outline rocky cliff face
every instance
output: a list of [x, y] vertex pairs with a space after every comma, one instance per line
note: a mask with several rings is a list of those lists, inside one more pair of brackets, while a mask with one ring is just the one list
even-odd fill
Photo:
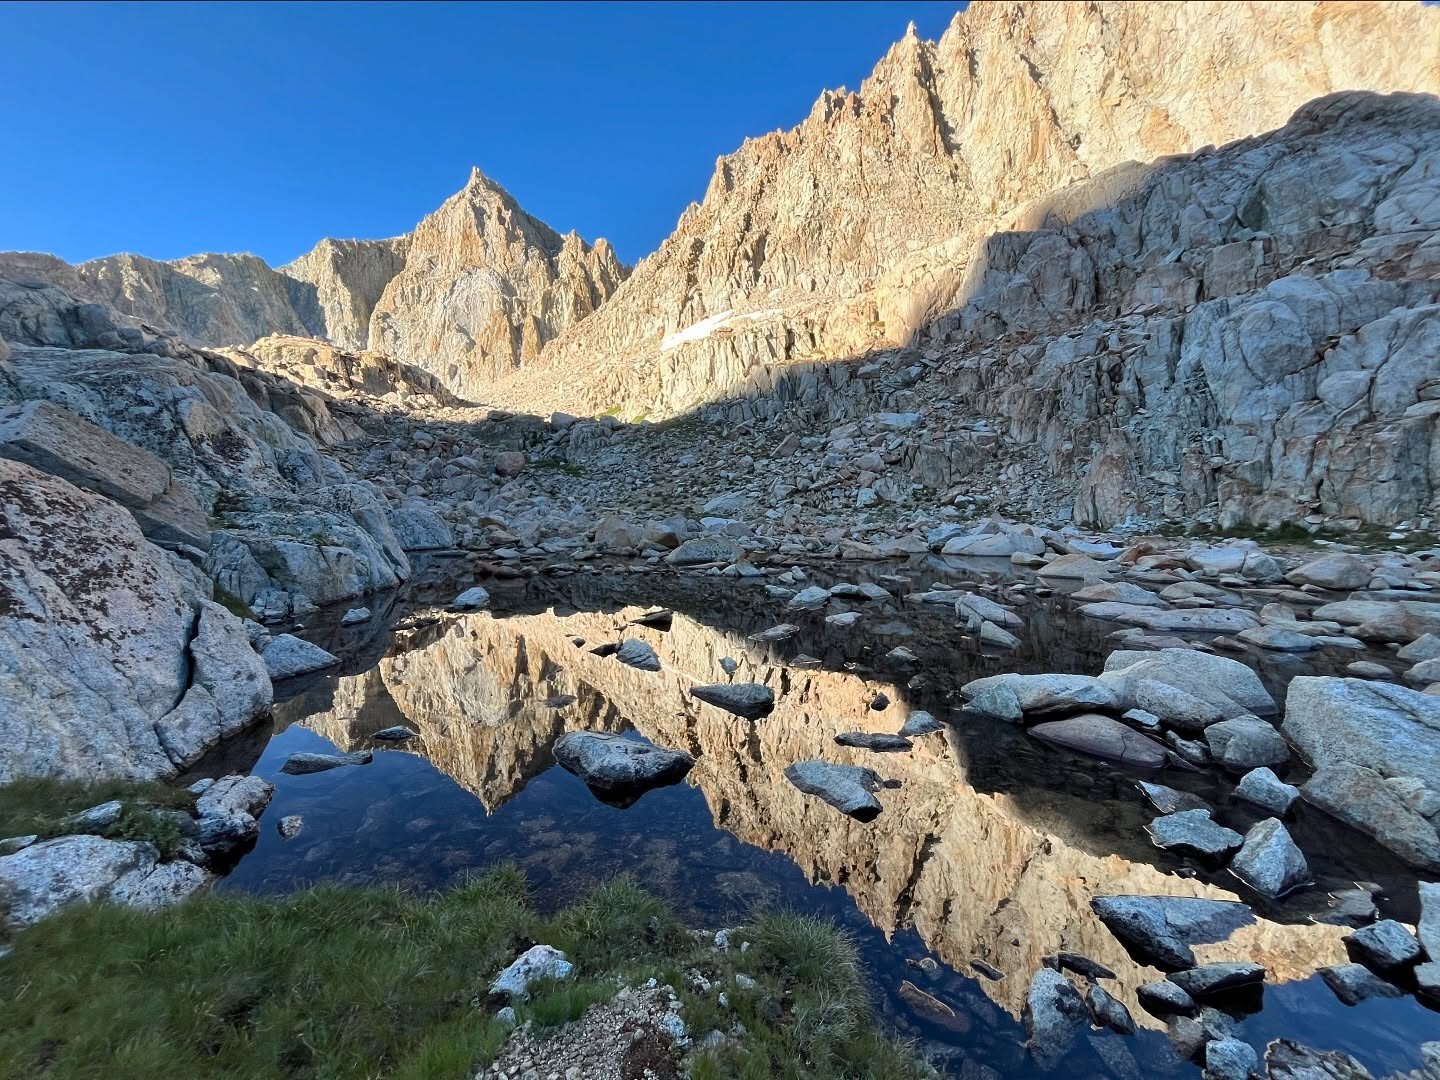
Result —
[[464, 189], [419, 223], [414, 233], [388, 240], [322, 240], [311, 252], [275, 271], [254, 255], [204, 254], [164, 263], [134, 255], [111, 256], [72, 266], [50, 255], [0, 252], [0, 279], [57, 285], [71, 295], [158, 328], [175, 330], [194, 346], [246, 347], [268, 336], [321, 339], [349, 352], [377, 351], [434, 376], [451, 396], [479, 397], [491, 381], [536, 358], [544, 344], [593, 311], [614, 292], [627, 272], [604, 239], [591, 246], [574, 233], [563, 236], [522, 210], [512, 196], [476, 169]]
[[[325, 238], [307, 254], [280, 268], [281, 273], [313, 286], [323, 321], [323, 330], [318, 334], [344, 350], [362, 350], [368, 347], [371, 314], [390, 281], [404, 268], [410, 241], [409, 235], [383, 240], [340, 240]], [[283, 328], [276, 326], [270, 333], [286, 333]]]
[[615, 291], [625, 272], [605, 240], [590, 246], [573, 233], [563, 237], [522, 210], [504, 189], [475, 169], [467, 186], [420, 223], [411, 238], [404, 269], [388, 283], [371, 316], [369, 346], [434, 373], [454, 392], [464, 397], [480, 397], [489, 383], [538, 357], [541, 347], [561, 331], [591, 313]]
[[825, 93], [798, 128], [754, 139], [718, 163], [703, 204], [689, 208], [661, 249], [639, 265], [611, 302], [544, 350], [544, 378], [529, 370], [514, 395], [535, 406], [679, 412], [728, 392], [752, 367], [782, 362], [849, 357], [902, 342], [947, 309], [975, 244], [1025, 202], [1129, 160], [1146, 161], [1278, 127], [1305, 101], [1341, 88], [1440, 90], [1440, 13], [1402, 4], [990, 4], [976, 5], [958, 16], [937, 43], [906, 34], [856, 92]]

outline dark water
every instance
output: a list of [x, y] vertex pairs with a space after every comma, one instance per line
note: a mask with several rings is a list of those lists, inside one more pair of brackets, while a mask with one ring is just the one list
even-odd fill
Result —
[[[1132, 961], [1088, 910], [1089, 896], [1129, 892], [1244, 898], [1260, 919], [1200, 959], [1253, 959], [1271, 970], [1260, 1011], [1233, 1018], [1237, 1033], [1260, 1051], [1277, 1036], [1354, 1054], [1378, 1076], [1420, 1064], [1419, 1043], [1440, 1037], [1440, 1017], [1408, 997], [1343, 1007], [1313, 969], [1346, 960], [1337, 927], [1323, 925], [1327, 892], [1361, 879], [1381, 884], [1385, 913], [1414, 920], [1414, 877], [1370, 842], [1300, 805], [1289, 825], [1318, 882], [1280, 905], [1246, 894], [1234, 878], [1151, 847], [1142, 829], [1154, 814], [1133, 789], [1137, 773], [1040, 745], [1017, 728], [960, 714], [955, 689], [973, 677], [1005, 671], [1099, 671], [1116, 627], [1079, 617], [1063, 596], [1010, 595], [1026, 623], [1020, 652], [986, 655], [944, 609], [904, 602], [833, 604], [817, 614], [794, 614], [756, 584], [613, 572], [490, 583], [495, 611], [462, 617], [433, 610], [463, 587], [437, 563], [426, 580], [374, 609], [373, 623], [339, 630], [334, 612], [306, 632], [347, 659], [341, 671], [291, 689], [267, 742], [230, 747], [214, 768], [248, 764], [278, 787], [258, 843], [221, 888], [276, 893], [323, 881], [439, 889], [504, 860], [522, 866], [540, 906], [559, 907], [617, 873], [631, 873], [697, 927], [732, 926], [759, 910], [783, 907], [824, 915], [853, 931], [871, 975], [878, 1013], [957, 1074], [969, 1059], [1011, 1076], [1040, 1075], [1024, 1053], [1023, 992], [1041, 957], [1062, 947], [1087, 954], [1117, 970], [1107, 988], [1127, 1002], [1142, 1028], [1134, 1038], [1095, 1032], [1061, 1067], [1073, 1076], [1195, 1075], [1196, 1065], [1178, 1060], [1160, 1024], [1135, 1005], [1134, 987], [1161, 975]], [[698, 764], [684, 783], [651, 791], [625, 810], [604, 804], [549, 756], [555, 737], [580, 727], [614, 731], [692, 752]], [[779, 775], [785, 764], [811, 757], [867, 764], [898, 786], [880, 793], [885, 812], [864, 826], [795, 791]], [[736, 680], [764, 681], [777, 691], [776, 713], [748, 722], [694, 702], [683, 691], [695, 682], [724, 681], [717, 659], [728, 654], [742, 663]], [[847, 581], [862, 572], [899, 596], [938, 581], [1004, 581], [1010, 568], [927, 558], [905, 566], [844, 567]], [[881, 756], [834, 746], [833, 734], [848, 730], [895, 731], [911, 709], [927, 708], [947, 724], [907, 753]], [[373, 764], [295, 778], [278, 772], [290, 752], [374, 747]], [[1207, 797], [1224, 823], [1241, 831], [1260, 816], [1224, 798], [1228, 785], [1209, 773], [1150, 776]], [[639, 672], [587, 650], [625, 636], [645, 637], [663, 657], [662, 673]], [[1303, 661], [1250, 656], [1274, 692], [1300, 671], [1336, 670], [1357, 656], [1343, 652]], [[677, 612], [669, 630], [620, 628], [641, 609], [660, 606]], [[398, 750], [373, 743], [368, 734], [403, 722], [424, 736]], [[756, 645], [745, 636], [780, 622], [799, 623], [802, 632], [780, 644]], [[822, 616], [849, 608], [863, 613], [860, 625], [843, 630], [825, 625]], [[912, 669], [896, 670], [884, 655], [902, 643], [920, 657]], [[273, 824], [285, 815], [303, 814], [304, 831], [282, 841]], [[977, 959], [1001, 972], [997, 981], [970, 966]], [[877, 691], [893, 701], [884, 711], [869, 708]], [[559, 709], [545, 704], [558, 693], [577, 698]], [[945, 1003], [940, 1014], [914, 988]]]

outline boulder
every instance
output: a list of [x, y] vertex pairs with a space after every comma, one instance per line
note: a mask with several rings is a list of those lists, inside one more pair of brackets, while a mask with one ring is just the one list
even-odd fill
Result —
[[1078, 1036], [1089, 1027], [1091, 1013], [1072, 983], [1058, 971], [1042, 967], [1034, 974], [1025, 999], [1024, 1018], [1030, 1055], [1043, 1071], [1053, 1070], [1062, 1062]]
[[1167, 977], [1192, 997], [1198, 999], [1226, 994], [1262, 983], [1265, 975], [1265, 968], [1257, 964], [1242, 961], [1205, 964], [1169, 974]]
[[596, 525], [594, 532], [594, 544], [603, 552], [614, 554], [628, 554], [641, 547], [645, 541], [645, 531], [641, 528], [614, 514], [602, 517]]
[[1344, 939], [1353, 957], [1381, 975], [1392, 976], [1414, 966], [1422, 960], [1422, 950], [1415, 936], [1402, 924], [1392, 919], [1384, 919], [1357, 930]]
[[740, 549], [729, 539], [713, 536], [703, 536], [686, 539], [665, 556], [665, 562], [673, 566], [680, 567], [702, 565], [712, 563], [731, 563], [740, 556]]
[[272, 639], [261, 655], [271, 680], [278, 681], [323, 669], [340, 664], [339, 658], [315, 644], [289, 634], [279, 634]]
[[1098, 561], [1082, 554], [1069, 554], [1060, 556], [1036, 570], [1036, 575], [1043, 578], [1064, 579], [1074, 579], [1088, 581], [1103, 580], [1109, 576], [1111, 569]]
[[1289, 747], [1278, 731], [1270, 724], [1254, 718], [1237, 718], [1220, 722], [1205, 728], [1205, 738], [1214, 760], [1224, 766], [1238, 772], [1262, 766], [1283, 765], [1289, 758]]
[[1290, 571], [1286, 576], [1286, 580], [1295, 585], [1310, 585], [1331, 590], [1353, 590], [1366, 588], [1373, 573], [1370, 563], [1359, 556], [1346, 553], [1331, 553], [1309, 561]]
[[1323, 605], [1314, 609], [1311, 616], [1317, 620], [1336, 622], [1353, 629], [1354, 636], [1363, 640], [1379, 642], [1410, 642], [1428, 633], [1440, 633], [1440, 603], [1422, 601], [1354, 599]]
[[833, 738], [836, 744], [849, 747], [881, 752], [892, 752], [912, 750], [912, 743], [904, 736], [886, 733], [862, 732], [857, 731], [838, 734]]
[[1311, 878], [1308, 866], [1303, 854], [1293, 841], [1284, 825], [1277, 818], [1268, 818], [1254, 825], [1246, 834], [1243, 845], [1233, 859], [1230, 868], [1242, 881], [1261, 895], [1271, 899], [1280, 897], [1309, 882]]
[[1167, 979], [1143, 984], [1137, 988], [1137, 997], [1141, 1005], [1152, 1014], [1162, 1018], [1172, 1016], [1193, 1013], [1198, 1006], [1192, 997], [1177, 985]]
[[1401, 996], [1401, 991], [1390, 983], [1379, 978], [1366, 967], [1358, 962], [1320, 968], [1318, 973], [1343, 1004], [1352, 1006], [1373, 997], [1392, 998]]
[[1087, 586], [1071, 594], [1070, 599], [1079, 602], [1115, 602], [1134, 606], [1167, 607], [1166, 602], [1153, 592], [1128, 582], [1099, 582]]
[[1395, 655], [1399, 659], [1413, 664], [1429, 660], [1440, 658], [1440, 634], [1432, 633], [1426, 633], [1400, 648]]
[[495, 455], [494, 468], [496, 475], [506, 479], [517, 476], [526, 468], [528, 461], [524, 453], [517, 451], [503, 451]]
[[1038, 739], [1064, 748], [1139, 768], [1152, 769], [1163, 767], [1167, 761], [1165, 747], [1155, 740], [1107, 716], [1095, 713], [1087, 713], [1072, 717], [1039, 724], [1029, 729], [1029, 734]]
[[1172, 814], [1183, 811], [1196, 810], [1210, 811], [1210, 806], [1203, 799], [1191, 793], [1139, 780], [1136, 786], [1151, 804], [1162, 814]]
[[1247, 772], [1241, 779], [1234, 794], [1241, 799], [1280, 815], [1287, 813], [1300, 794], [1299, 788], [1281, 781], [1269, 767], [1260, 767]]
[[450, 607], [457, 611], [476, 611], [488, 608], [490, 601], [490, 596], [487, 590], [479, 586], [474, 586], [463, 591], [451, 602]]
[[1255, 1050], [1247, 1043], [1237, 1038], [1223, 1038], [1208, 1042], [1205, 1047], [1205, 1067], [1202, 1080], [1248, 1080], [1258, 1073], [1258, 1057]]
[[132, 516], [110, 500], [20, 463], [0, 458], [0, 699], [6, 706], [0, 713], [0, 784], [28, 775], [90, 780], [108, 777], [143, 779], [170, 776], [214, 743], [266, 714], [271, 699], [241, 620], [208, 601], [208, 585], [194, 567], [148, 543]]
[[1239, 833], [1219, 825], [1212, 820], [1208, 809], [1194, 809], [1169, 814], [1153, 819], [1145, 828], [1155, 846], [1218, 861], [1241, 846], [1243, 839]]
[[646, 671], [660, 671], [661, 661], [653, 648], [646, 642], [637, 638], [624, 639], [614, 654], [615, 659], [629, 666]]
[[983, 711], [976, 703], [997, 691], [1010, 691], [1021, 710], [1026, 713], [1066, 712], [1117, 708], [1119, 704], [1113, 692], [1098, 679], [1092, 676], [1060, 674], [1003, 674], [974, 680], [961, 686], [961, 693], [967, 702], [967, 708]]
[[[1136, 673], [1168, 684], [1219, 707], [1226, 719], [1249, 713], [1260, 716], [1271, 716], [1279, 710], [1254, 669], [1234, 659], [1186, 648], [1164, 648], [1155, 651], [1121, 650], [1111, 653], [1105, 660], [1104, 671], [1108, 673], [1134, 669]], [[1143, 662], [1145, 668], [1134, 668]]]
[[693, 686], [690, 691], [691, 695], [707, 703], [748, 719], [757, 719], [770, 713], [774, 705], [774, 695], [772, 690], [763, 684], [751, 683], [725, 683]]
[[1275, 624], [1267, 624], [1254, 628], [1241, 631], [1237, 636], [1240, 640], [1264, 649], [1285, 652], [1307, 652], [1319, 647], [1320, 643], [1315, 637]]
[[573, 975], [574, 967], [562, 952], [548, 945], [538, 944], [533, 946], [505, 968], [490, 986], [490, 994], [505, 995], [509, 1000], [522, 1001], [528, 999], [532, 985], [542, 982], [567, 980]]
[[1283, 731], [1317, 769], [1303, 789], [1305, 798], [1373, 836], [1416, 867], [1440, 869], [1440, 837], [1430, 819], [1440, 805], [1440, 698], [1393, 684], [1323, 676], [1297, 676], [1289, 685]]
[[864, 767], [812, 760], [791, 764], [783, 771], [789, 782], [804, 793], [818, 797], [842, 813], [863, 822], [872, 821], [883, 809], [873, 793], [881, 787], [881, 779], [874, 771]]
[[1275, 1039], [1268, 1044], [1265, 1057], [1267, 1077], [1271, 1080], [1372, 1080], [1372, 1074], [1356, 1059], [1340, 1051], [1319, 1052], [1288, 1039]]
[[603, 732], [578, 731], [564, 734], [554, 743], [553, 752], [556, 762], [594, 789], [609, 795], [633, 794], [682, 780], [694, 765], [694, 759], [688, 754]]
[[160, 864], [158, 850], [150, 843], [110, 840], [84, 833], [41, 841], [0, 859], [0, 912], [4, 928], [13, 932], [29, 926], [62, 908], [79, 903], [108, 901], [146, 908], [160, 907], [175, 902], [205, 886], [210, 877], [191, 862]]
[[1196, 964], [1191, 945], [1223, 941], [1238, 929], [1255, 921], [1251, 910], [1242, 903], [1174, 896], [1113, 895], [1091, 898], [1091, 907], [1107, 928], [1143, 962], [1168, 970], [1186, 968]]
[[917, 710], [909, 714], [905, 723], [898, 734], [903, 737], [912, 738], [943, 731], [943, 725], [928, 712], [921, 710]]
[[1440, 962], [1440, 883], [1419, 882], [1418, 886], [1421, 914], [1417, 926], [1417, 937], [1430, 960]]
[[1009, 557], [1017, 553], [1040, 554], [1046, 550], [1044, 541], [1037, 537], [1021, 534], [1011, 534], [999, 532], [973, 534], [952, 537], [940, 548], [943, 555], [975, 557]]

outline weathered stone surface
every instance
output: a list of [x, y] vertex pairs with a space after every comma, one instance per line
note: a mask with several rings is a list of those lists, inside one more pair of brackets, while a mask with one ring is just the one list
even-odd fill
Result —
[[1182, 811], [1199, 810], [1210, 811], [1210, 807], [1203, 799], [1190, 793], [1161, 785], [1140, 781], [1136, 786], [1153, 806], [1163, 814], [1172, 814]]
[[819, 761], [804, 761], [788, 766], [784, 771], [786, 778], [801, 791], [818, 797], [842, 813], [861, 821], [870, 821], [879, 815], [882, 807], [872, 793], [880, 788], [881, 778], [872, 770], [858, 766]]
[[1031, 1057], [1041, 1069], [1048, 1071], [1057, 1067], [1063, 1060], [1079, 1034], [1087, 1028], [1090, 1020], [1090, 1012], [1074, 986], [1063, 974], [1048, 968], [1042, 968], [1034, 974], [1027, 993], [1024, 1014], [1027, 1033], [1027, 1043]]
[[1243, 845], [1231, 861], [1231, 870], [1244, 882], [1266, 898], [1277, 898], [1309, 882], [1310, 872], [1303, 854], [1295, 844], [1282, 822], [1275, 818], [1269, 818], [1258, 823], [1246, 833]]
[[1270, 1080], [1372, 1080], [1372, 1074], [1356, 1059], [1339, 1051], [1319, 1052], [1288, 1039], [1276, 1039], [1269, 1044], [1266, 1051], [1266, 1068]]
[[316, 671], [339, 664], [339, 658], [312, 643], [289, 634], [281, 634], [274, 637], [261, 655], [272, 680], [277, 681]]
[[1235, 791], [1237, 797], [1281, 815], [1287, 812], [1300, 795], [1299, 788], [1281, 781], [1269, 767], [1260, 767], [1251, 770], [1242, 777]]
[[1115, 708], [1118, 703], [1112, 691], [1093, 676], [1054, 674], [1021, 675], [1017, 674], [1005, 674], [973, 680], [960, 688], [970, 707], [979, 709], [976, 703], [997, 691], [1012, 693], [1020, 709], [1027, 713], [1063, 712]]
[[623, 640], [614, 654], [616, 660], [641, 670], [652, 671], [660, 671], [661, 663], [654, 649], [646, 642], [637, 638]]
[[1141, 985], [1137, 991], [1138, 1000], [1143, 1007], [1154, 1015], [1162, 1017], [1189, 1014], [1197, 1008], [1196, 1003], [1190, 995], [1173, 982], [1165, 979]]
[[1204, 1080], [1248, 1080], [1258, 1072], [1258, 1057], [1255, 1051], [1248, 1043], [1236, 1038], [1226, 1038], [1210, 1041], [1205, 1048], [1205, 1059]]
[[664, 557], [667, 563], [679, 567], [698, 565], [715, 562], [730, 562], [739, 557], [740, 551], [733, 542], [719, 537], [704, 536], [687, 539]]
[[1309, 561], [1294, 569], [1286, 575], [1286, 580], [1299, 585], [1308, 584], [1335, 590], [1349, 590], [1366, 588], [1372, 574], [1371, 565], [1364, 559], [1355, 555], [1343, 553], [1331, 553]]
[[1101, 582], [1089, 585], [1071, 594], [1071, 598], [1078, 602], [1114, 602], [1137, 606], [1166, 607], [1166, 602], [1154, 593], [1130, 582]]
[[1391, 984], [1379, 978], [1362, 964], [1349, 963], [1320, 968], [1318, 972], [1340, 1001], [1347, 1005], [1354, 1005], [1373, 997], [1401, 997], [1401, 991]]
[[109, 900], [141, 907], [158, 907], [176, 901], [206, 885], [209, 876], [192, 864], [159, 864], [159, 851], [149, 843], [110, 840], [83, 834], [42, 841], [0, 859], [0, 899], [6, 928], [13, 931], [24, 928], [71, 904]]
[[1159, 609], [1147, 606], [1112, 602], [1083, 604], [1080, 612], [1093, 618], [1141, 626], [1154, 630], [1235, 633], [1257, 627], [1259, 622], [1252, 614], [1242, 609]]
[[1417, 927], [1417, 937], [1430, 960], [1440, 962], [1440, 883], [1432, 882], [1419, 882], [1418, 887], [1421, 909], [1421, 914]]
[[420, 507], [402, 507], [391, 511], [390, 518], [395, 535], [402, 549], [408, 552], [450, 548], [455, 546], [454, 533], [448, 524], [433, 511]]
[[1422, 950], [1414, 935], [1400, 923], [1392, 919], [1384, 919], [1357, 930], [1346, 938], [1346, 942], [1355, 958], [1367, 966], [1383, 975], [1397, 973], [1415, 965], [1422, 959]]
[[187, 566], [146, 542], [133, 518], [111, 501], [19, 463], [0, 458], [0, 696], [7, 704], [0, 716], [0, 736], [7, 749], [0, 757], [0, 783], [31, 774], [86, 779], [108, 776], [147, 778], [169, 775], [215, 741], [262, 716], [270, 697], [257, 681], [256, 660], [239, 619], [211, 604]]
[[1265, 969], [1259, 965], [1247, 962], [1221, 962], [1202, 965], [1172, 973], [1167, 977], [1194, 998], [1199, 999], [1230, 992], [1237, 989], [1258, 984], [1264, 980]]
[[1240, 834], [1213, 821], [1209, 809], [1193, 809], [1167, 814], [1154, 819], [1145, 828], [1154, 843], [1161, 848], [1195, 854], [1210, 859], [1220, 859], [1241, 846], [1243, 839]]
[[512, 1000], [521, 1001], [528, 999], [531, 985], [540, 982], [565, 980], [572, 976], [574, 968], [563, 953], [548, 945], [537, 944], [525, 952], [502, 971], [490, 987], [490, 993], [506, 995]]
[[1092, 898], [1091, 907], [1114, 935], [1144, 961], [1169, 970], [1191, 967], [1196, 961], [1191, 945], [1225, 940], [1238, 929], [1253, 922], [1254, 916], [1245, 904], [1197, 898], [1170, 896], [1135, 896], [1118, 895]]
[[481, 610], [488, 607], [490, 603], [490, 593], [481, 586], [473, 586], [458, 594], [450, 605], [452, 609], [460, 611], [470, 611]]
[[1351, 824], [1370, 833], [1414, 865], [1440, 869], [1440, 839], [1424, 811], [1440, 799], [1440, 699], [1392, 684], [1330, 677], [1299, 676], [1290, 682], [1283, 731], [1316, 767], [1316, 775], [1302, 788], [1306, 798]]
[[774, 693], [769, 687], [754, 683], [730, 683], [693, 686], [689, 692], [696, 698], [745, 718], [754, 719], [767, 715], [774, 706]]
[[839, 745], [881, 752], [893, 752], [911, 750], [913, 745], [908, 738], [888, 733], [864, 732], [847, 732], [836, 735], [834, 741]]
[[677, 782], [685, 776], [695, 764], [690, 754], [655, 746], [609, 733], [584, 731], [567, 733], [555, 742], [553, 751], [556, 762], [595, 789], [616, 793], [640, 791]]
[[1109, 717], [1095, 713], [1084, 714], [1039, 724], [1029, 729], [1029, 734], [1043, 741], [1072, 750], [1139, 768], [1151, 769], [1163, 767], [1166, 761], [1165, 746]]
[[369, 751], [357, 751], [341, 754], [332, 754], [303, 752], [291, 754], [286, 760], [280, 771], [294, 775], [302, 775], [327, 771], [335, 768], [368, 764], [373, 760], [373, 754]]
[[1220, 708], [1225, 718], [1232, 718], [1247, 713], [1268, 717], [1279, 710], [1254, 669], [1236, 660], [1191, 649], [1165, 648], [1154, 651], [1119, 650], [1110, 654], [1105, 661], [1105, 673], [1132, 671], [1183, 690]]
[[1284, 739], [1271, 724], [1255, 719], [1237, 718], [1210, 725], [1205, 730], [1205, 738], [1215, 761], [1235, 771], [1246, 771], [1258, 767], [1284, 764], [1289, 758], [1290, 750]]

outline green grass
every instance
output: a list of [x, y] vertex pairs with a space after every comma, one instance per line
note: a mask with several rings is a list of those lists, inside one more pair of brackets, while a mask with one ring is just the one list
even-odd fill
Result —
[[75, 814], [102, 803], [119, 799], [124, 805], [121, 820], [103, 834], [118, 839], [151, 839], [167, 851], [165, 841], [179, 842], [179, 831], [174, 821], [158, 811], [169, 809], [190, 809], [196, 797], [185, 790], [156, 782], [142, 783], [120, 780], [86, 783], [45, 779], [23, 779], [0, 788], [0, 838], [36, 834], [43, 839], [77, 831], [67, 821]]
[[[461, 1078], [496, 1057], [508, 1033], [486, 1002], [489, 982], [504, 965], [535, 940], [561, 947], [577, 966], [575, 980], [542, 988], [516, 1011], [546, 1035], [628, 986], [652, 977], [677, 989], [692, 1034], [744, 1024], [746, 1035], [694, 1061], [695, 1077], [902, 1078], [932, 1075], [909, 1052], [874, 1029], [853, 943], [822, 922], [794, 915], [770, 915], [734, 935], [753, 944], [723, 953], [681, 928], [665, 906], [628, 879], [616, 880], [548, 920], [527, 906], [523, 875], [504, 866], [438, 897], [419, 897], [396, 890], [319, 888], [277, 900], [221, 894], [205, 895], [155, 914], [101, 905], [70, 909], [16, 936], [13, 954], [0, 962], [0, 1076], [76, 1080], [152, 1080], [156, 1077]], [[684, 973], [700, 970], [713, 984], [708, 994], [690, 988]], [[750, 990], [735, 983], [739, 971], [757, 981]]]
[[224, 607], [237, 617], [258, 621], [252, 609], [242, 600], [222, 587], [218, 582], [212, 582], [212, 589], [214, 601]]

